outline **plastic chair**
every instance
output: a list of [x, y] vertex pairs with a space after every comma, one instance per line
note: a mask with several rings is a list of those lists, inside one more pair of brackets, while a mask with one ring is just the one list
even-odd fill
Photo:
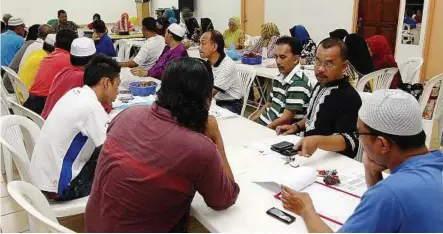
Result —
[[240, 115], [243, 116], [245, 111], [249, 96], [249, 93], [253, 82], [256, 76], [256, 71], [253, 67], [245, 65], [239, 64], [237, 64], [237, 72], [238, 76], [241, 80], [242, 86], [241, 88], [243, 96], [243, 102], [242, 109]]
[[402, 62], [398, 65], [399, 70], [402, 77], [403, 82], [413, 84], [418, 83], [418, 78], [417, 73], [423, 64], [423, 58], [419, 57], [414, 57]]
[[57, 219], [54, 215], [48, 202], [45, 197], [40, 190], [31, 184], [21, 181], [13, 181], [7, 184], [7, 188], [10, 195], [28, 214], [30, 232], [35, 233], [74, 233], [73, 231], [59, 224]]
[[[13, 158], [19, 172], [21, 179], [26, 182], [32, 183], [29, 169], [30, 167], [30, 162], [34, 145], [38, 137], [40, 130], [34, 122], [24, 117], [15, 115], [0, 117], [0, 142], [4, 148], [3, 151], [5, 158]], [[65, 217], [84, 213], [89, 196], [69, 201], [63, 202], [50, 201], [51, 208], [53, 211], [56, 217]], [[13, 141], [9, 137], [8, 139], [7, 129], [14, 126], [18, 126], [30, 133], [32, 141], [32, 147], [29, 147], [31, 151], [29, 156], [22, 149], [22, 147], [16, 147], [16, 142], [23, 142], [21, 139]], [[27, 146], [31, 145], [29, 142]]]
[[9, 100], [9, 105], [12, 110], [13, 114], [22, 116], [30, 119], [39, 126], [40, 130], [42, 128], [45, 121], [41, 116], [25, 107], [11, 100]]
[[[17, 101], [17, 99], [15, 93], [10, 94], [6, 89], [4, 86], [3, 81], [3, 77], [2, 80], [0, 82], [0, 95], [4, 100], [5, 98], [5, 100], [9, 98], [11, 100]], [[4, 75], [4, 76], [8, 78], [9, 80], [9, 76], [6, 72], [6, 69]]]
[[395, 75], [398, 71], [398, 68], [386, 68], [388, 69], [384, 69], [373, 72], [362, 77], [357, 83], [357, 88], [356, 88], [358, 92], [363, 92], [366, 84], [372, 79], [373, 79], [373, 91], [381, 89], [389, 89], [390, 86], [393, 79]]
[[8, 75], [9, 79], [10, 80], [14, 90], [17, 100], [20, 100], [20, 102], [23, 102], [27, 100], [29, 96], [29, 94], [28, 90], [24, 84], [19, 78], [16, 72], [9, 68], [4, 66], [1, 67], [3, 68]]
[[[433, 88], [438, 82], [442, 82], [443, 80], [443, 73], [434, 77], [425, 83], [423, 92], [419, 100], [421, 110], [423, 113], [425, 109], [430, 97]], [[438, 102], [439, 98], [441, 103], [443, 94], [443, 89], [441, 86], [439, 94], [434, 112], [433, 119], [436, 114], [435, 114], [438, 108], [438, 114], [441, 114], [443, 107], [440, 106], [442, 105], [436, 105], [440, 102]]]
[[[12, 172], [13, 173], [11, 168], [8, 168], [8, 172], [6, 169], [5, 165], [5, 161], [3, 151], [3, 147], [0, 146], [0, 159], [2, 163], [1, 164], [1, 169], [0, 167], [1, 174], [7, 173], [6, 174], [7, 178], [7, 182], [9, 177], [11, 181], [13, 176]], [[0, 105], [1, 103], [0, 110], [0, 116], [4, 116], [12, 114], [9, 112], [8, 105], [4, 97], [1, 97], [0, 100]]]

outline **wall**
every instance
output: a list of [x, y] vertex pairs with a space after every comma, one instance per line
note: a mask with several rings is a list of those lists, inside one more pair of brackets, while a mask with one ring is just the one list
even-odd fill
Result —
[[443, 29], [442, 25], [443, 21], [443, 1], [439, 0], [434, 1], [434, 8], [432, 21], [432, 25], [430, 31], [433, 32], [429, 34], [429, 43], [426, 49], [429, 50], [428, 51], [424, 66], [424, 70], [423, 70], [425, 74], [424, 78], [427, 80], [439, 74], [443, 73], [443, 68], [442, 64], [443, 58]]
[[159, 8], [169, 8], [174, 7], [178, 9], [178, 0], [151, 0], [150, 5], [151, 3], [151, 15], [155, 17], [155, 10]]
[[98, 13], [102, 16], [102, 20], [108, 23], [116, 22], [120, 17], [121, 13], [126, 12], [131, 16], [136, 16], [136, 5], [134, 0], [55, 0], [23, 0], [19, 1], [15, 0], [1, 0], [1, 14], [8, 13], [13, 15], [22, 17], [27, 25], [46, 23], [49, 19], [57, 18], [57, 10], [64, 9], [68, 14], [68, 19], [80, 24], [89, 24], [92, 20], [93, 14]]
[[230, 17], [234, 16], [241, 17], [241, 0], [195, 0], [195, 15], [198, 19], [203, 18], [210, 18], [212, 21], [215, 29], [223, 33], [228, 27], [228, 22]]
[[317, 43], [329, 36], [329, 32], [339, 28], [343, 28], [351, 32], [353, 21], [353, 16], [354, 0], [265, 0], [265, 22], [274, 22], [279, 28], [282, 35], [289, 35], [289, 29], [296, 25], [301, 24], [305, 26], [309, 32], [311, 36]]

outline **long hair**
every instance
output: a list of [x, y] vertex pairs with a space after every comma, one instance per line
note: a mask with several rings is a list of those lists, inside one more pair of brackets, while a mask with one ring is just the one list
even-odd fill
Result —
[[204, 133], [206, 129], [206, 123], [208, 116], [208, 112], [209, 108], [208, 104], [211, 97], [214, 79], [211, 67], [208, 63], [200, 59], [186, 57], [174, 60], [168, 65], [162, 78], [161, 88], [157, 95], [157, 105], [170, 111], [172, 116], [176, 118], [177, 122], [181, 125], [185, 127], [200, 133]]
[[368, 46], [364, 38], [357, 34], [349, 34], [345, 39], [345, 43], [348, 48], [348, 60], [356, 70], [360, 73], [364, 75], [368, 74], [374, 71], [374, 67], [369, 51]]

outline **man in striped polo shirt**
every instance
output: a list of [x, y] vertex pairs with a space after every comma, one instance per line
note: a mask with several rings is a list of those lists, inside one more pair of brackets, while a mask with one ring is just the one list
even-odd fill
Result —
[[271, 94], [267, 104], [260, 109], [251, 119], [274, 130], [279, 126], [293, 123], [304, 118], [303, 106], [309, 102], [309, 98], [311, 94], [311, 88], [307, 77], [304, 73], [299, 62], [302, 49], [300, 42], [294, 38], [285, 36], [278, 39], [276, 43], [276, 50], [275, 52], [277, 65], [280, 73], [273, 81], [273, 85]]

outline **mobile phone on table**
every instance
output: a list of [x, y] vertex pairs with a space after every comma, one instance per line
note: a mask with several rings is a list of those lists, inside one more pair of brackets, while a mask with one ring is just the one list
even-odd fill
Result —
[[291, 143], [286, 141], [284, 141], [277, 144], [275, 144], [271, 146], [271, 150], [272, 150], [281, 154], [285, 156], [292, 156], [296, 154], [297, 154], [297, 150], [296, 152], [293, 148], [294, 146], [295, 145]]
[[274, 207], [266, 211], [267, 214], [289, 225], [289, 224], [293, 223], [296, 219], [294, 216], [290, 215], [289, 214]]

